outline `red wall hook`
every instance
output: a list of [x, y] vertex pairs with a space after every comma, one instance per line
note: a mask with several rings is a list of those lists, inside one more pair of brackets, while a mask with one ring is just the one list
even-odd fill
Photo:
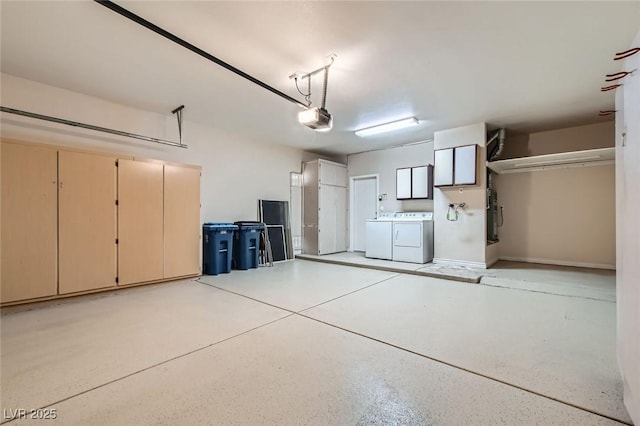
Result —
[[623, 85], [621, 84], [616, 84], [614, 85], [606, 86], [601, 88], [602, 93], [603, 92], [613, 90]]
[[615, 61], [620, 60], [628, 57], [640, 52], [640, 47], [636, 47], [638, 48], [633, 48], [625, 51], [616, 53], [614, 59]]

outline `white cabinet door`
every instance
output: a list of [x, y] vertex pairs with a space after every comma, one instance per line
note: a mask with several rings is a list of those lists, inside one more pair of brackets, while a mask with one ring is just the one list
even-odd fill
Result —
[[411, 179], [412, 193], [412, 198], [417, 199], [432, 199], [432, 184], [433, 174], [431, 165], [426, 166], [414, 167], [411, 170], [412, 175]]
[[325, 161], [319, 160], [318, 164], [319, 170], [319, 183], [327, 185], [346, 187], [348, 179], [347, 178], [347, 171], [346, 166]]
[[476, 185], [477, 153], [477, 145], [470, 145], [468, 146], [455, 147], [454, 159], [455, 163], [454, 172], [454, 185]]
[[401, 168], [396, 171], [397, 175], [396, 178], [396, 198], [399, 200], [406, 199], [410, 199], [412, 194], [411, 193], [412, 187], [411, 189], [412, 175], [411, 168]]
[[318, 235], [318, 254], [326, 254], [335, 252], [336, 243], [335, 232], [336, 227], [335, 200], [337, 187], [329, 185], [320, 185], [319, 190]]
[[449, 186], [453, 185], [454, 157], [454, 151], [451, 147], [450, 149], [434, 150], [434, 186]]
[[346, 224], [347, 210], [347, 197], [346, 188], [329, 185], [320, 185], [319, 192], [319, 210], [318, 233], [318, 254], [325, 254], [345, 251], [347, 247]]
[[348, 250], [347, 249], [347, 191], [346, 187], [335, 187], [335, 221], [336, 225], [334, 229], [335, 237], [335, 252], [340, 252]]

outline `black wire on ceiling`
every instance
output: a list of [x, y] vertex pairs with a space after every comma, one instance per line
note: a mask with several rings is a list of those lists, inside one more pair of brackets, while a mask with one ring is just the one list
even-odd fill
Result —
[[303, 108], [307, 108], [306, 104], [282, 92], [235, 67], [186, 41], [124, 8], [109, 0], [93, 0], [97, 3], [108, 8], [113, 11], [162, 36], [212, 62], [224, 68], [281, 97], [286, 100]]

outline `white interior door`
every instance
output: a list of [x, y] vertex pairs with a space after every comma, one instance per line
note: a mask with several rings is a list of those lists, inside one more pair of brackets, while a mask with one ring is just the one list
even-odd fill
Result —
[[353, 183], [353, 192], [352, 221], [351, 226], [352, 230], [352, 240], [351, 251], [366, 251], [366, 219], [375, 219], [377, 216], [378, 200], [378, 189], [377, 176], [369, 176], [371, 177], [354, 178]]

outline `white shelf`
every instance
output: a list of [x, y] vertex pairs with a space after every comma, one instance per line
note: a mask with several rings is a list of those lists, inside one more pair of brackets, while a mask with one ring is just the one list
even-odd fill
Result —
[[578, 151], [551, 154], [486, 162], [487, 167], [499, 174], [525, 172], [551, 169], [602, 165], [613, 164], [615, 159], [615, 147]]

